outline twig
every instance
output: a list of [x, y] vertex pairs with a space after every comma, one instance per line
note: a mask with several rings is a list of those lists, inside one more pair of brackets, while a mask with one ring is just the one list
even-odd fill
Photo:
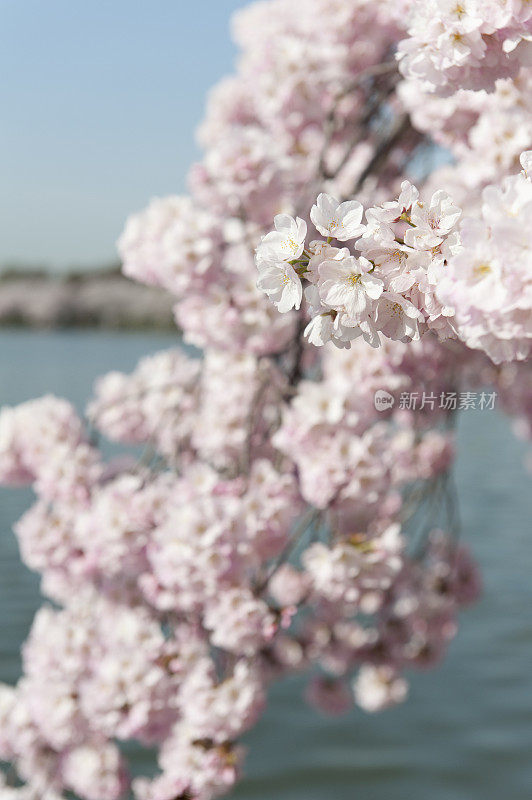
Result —
[[355, 196], [361, 189], [367, 178], [379, 168], [386, 159], [390, 152], [397, 143], [410, 128], [411, 124], [407, 113], [397, 119], [390, 132], [385, 138], [383, 138], [377, 147], [370, 161], [361, 173], [353, 190]]
[[[364, 70], [337, 95], [334, 100], [325, 122], [325, 137], [318, 163], [318, 170], [317, 179], [324, 178], [329, 179], [335, 176], [329, 174], [326, 168], [325, 163], [327, 152], [333, 136], [336, 131], [336, 112], [341, 101], [352, 92], [359, 88], [369, 79], [377, 77], [397, 70], [397, 64], [394, 60], [373, 65]], [[365, 124], [367, 124], [367, 113], [358, 127], [358, 131]], [[348, 149], [349, 152], [358, 138], [358, 136]]]
[[321, 515], [321, 511], [315, 508], [311, 508], [296, 527], [289, 539], [285, 547], [281, 553], [270, 567], [265, 576], [255, 589], [255, 594], [260, 596], [273, 576], [291, 553], [310, 526], [314, 524]]
[[384, 102], [394, 91], [399, 79], [398, 73], [393, 73], [391, 82], [383, 87], [376, 93], [374, 97], [369, 99], [368, 105], [365, 113], [359, 122], [339, 164], [337, 164], [333, 172], [324, 171], [323, 177], [328, 180], [332, 179], [338, 175], [347, 163], [352, 154], [353, 149], [367, 132], [370, 124], [372, 120]]
[[255, 424], [257, 417], [257, 411], [265, 393], [271, 385], [269, 378], [269, 371], [266, 369], [261, 369], [263, 365], [259, 365], [259, 370], [263, 373], [260, 377], [259, 384], [254, 393], [250, 406], [250, 410], [248, 415], [246, 437], [244, 451], [241, 468], [241, 474], [247, 475], [250, 469], [252, 460], [253, 437], [255, 430]]
[[299, 313], [296, 334], [292, 350], [292, 361], [287, 375], [288, 387], [293, 388], [297, 386], [303, 376], [303, 366], [302, 362], [305, 348], [304, 332], [306, 325], [306, 321], [303, 310], [300, 310]]

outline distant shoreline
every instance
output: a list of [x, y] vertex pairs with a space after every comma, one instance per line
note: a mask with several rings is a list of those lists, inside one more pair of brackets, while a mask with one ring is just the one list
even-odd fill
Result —
[[117, 267], [109, 269], [61, 274], [56, 274], [41, 270], [9, 270], [0, 275], [0, 326], [40, 329], [52, 329], [72, 327], [123, 330], [176, 330], [172, 312], [173, 299], [163, 290], [138, 284], [125, 278]]

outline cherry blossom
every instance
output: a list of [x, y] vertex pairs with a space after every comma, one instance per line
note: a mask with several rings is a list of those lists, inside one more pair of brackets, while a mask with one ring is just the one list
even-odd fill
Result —
[[[222, 81], [210, 96], [198, 137], [205, 153], [189, 174], [190, 195], [156, 199], [128, 220], [118, 245], [126, 276], [170, 291], [182, 340], [203, 353], [181, 347], [145, 357], [129, 375], [115, 370], [97, 381], [84, 420], [69, 402], [50, 395], [0, 411], [0, 483], [32, 487], [36, 499], [14, 527], [23, 561], [40, 575], [42, 594], [51, 601], [38, 611], [23, 649], [23, 672], [15, 686], [0, 685], [0, 759], [11, 767], [0, 779], [0, 795], [7, 800], [115, 800], [131, 791], [138, 800], [212, 800], [231, 791], [245, 768], [241, 736], [260, 720], [270, 684], [289, 674], [309, 675], [304, 697], [325, 714], [378, 712], [406, 700], [413, 669], [437, 666], [457, 630], [460, 609], [478, 598], [482, 580], [459, 532], [451, 473], [457, 445], [453, 436], [461, 398], [488, 387], [498, 393], [520, 436], [531, 437], [532, 418], [529, 358], [532, 335], [531, 233], [531, 3], [435, 0], [266, 0], [239, 11], [232, 26], [240, 52], [235, 75]], [[130, 781], [124, 743], [132, 741], [156, 754], [159, 772]], [[102, 436], [126, 449], [110, 459]]]
[[261, 272], [257, 284], [258, 288], [265, 292], [275, 304], [280, 312], [284, 313], [294, 308], [299, 309], [301, 303], [303, 290], [300, 279], [292, 267], [288, 264], [284, 264], [280, 263], [273, 266], [262, 266]]
[[366, 311], [371, 300], [377, 300], [382, 293], [383, 287], [382, 281], [371, 274], [371, 263], [365, 259], [357, 259], [350, 256], [341, 260], [329, 261], [323, 261], [319, 269], [320, 285], [320, 295], [323, 303], [330, 307], [345, 314], [350, 319], [358, 320]]
[[357, 201], [346, 201], [340, 204], [334, 197], [322, 192], [318, 197], [316, 203], [312, 208], [310, 214], [311, 220], [321, 234], [343, 241], [355, 238], [363, 232], [365, 226], [361, 224], [363, 213], [363, 206]]
[[275, 230], [267, 234], [262, 238], [257, 251], [259, 259], [268, 263], [272, 262], [297, 260], [302, 254], [307, 231], [306, 223], [299, 217], [295, 220], [288, 215], [277, 215], [274, 219]]

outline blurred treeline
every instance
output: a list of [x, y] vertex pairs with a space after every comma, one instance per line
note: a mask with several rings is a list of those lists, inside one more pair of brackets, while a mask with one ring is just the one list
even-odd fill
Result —
[[52, 272], [46, 268], [21, 266], [6, 266], [0, 273], [0, 325], [39, 328], [82, 327], [96, 327], [114, 329], [152, 329], [165, 330], [175, 328], [172, 316], [172, 299], [168, 293], [156, 288], [143, 286], [129, 280], [122, 275], [118, 264], [91, 270], [73, 270], [69, 272]]

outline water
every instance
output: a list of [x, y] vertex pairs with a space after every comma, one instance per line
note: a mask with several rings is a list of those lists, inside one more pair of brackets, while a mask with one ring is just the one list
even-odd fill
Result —
[[[497, 412], [463, 412], [459, 426], [459, 456], [456, 475], [461, 504], [464, 533], [482, 567], [485, 590], [480, 603], [462, 614], [460, 631], [445, 661], [438, 669], [413, 675], [410, 699], [401, 707], [374, 716], [358, 711], [340, 719], [324, 719], [303, 705], [300, 678], [287, 680], [272, 690], [270, 706], [259, 725], [245, 738], [249, 749], [246, 777], [233, 794], [233, 800], [323, 800], [327, 797], [336, 800], [464, 800], [524, 800], [532, 796], [532, 562], [531, 532], [532, 505], [529, 479], [523, 465], [526, 446], [512, 437], [509, 422]], [[82, 408], [95, 376], [111, 369], [131, 370], [139, 357], [176, 343], [175, 337], [92, 332], [44, 333], [0, 331], [0, 403], [16, 403], [50, 391], [69, 398]], [[38, 579], [20, 564], [11, 526], [30, 503], [29, 491], [0, 491], [0, 680], [15, 681], [20, 670], [19, 650], [39, 601]]]

